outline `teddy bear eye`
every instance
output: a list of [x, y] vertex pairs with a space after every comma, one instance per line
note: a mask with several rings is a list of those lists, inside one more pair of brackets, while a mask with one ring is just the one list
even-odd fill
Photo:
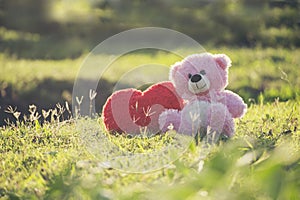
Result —
[[188, 76], [189, 80], [192, 76], [192, 74], [189, 73]]
[[200, 73], [201, 75], [205, 75], [206, 74], [205, 70], [201, 70]]

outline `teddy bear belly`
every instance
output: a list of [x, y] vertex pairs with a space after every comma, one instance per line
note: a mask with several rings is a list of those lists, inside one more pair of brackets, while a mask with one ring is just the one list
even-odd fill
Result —
[[210, 129], [210, 131], [215, 132], [219, 134], [224, 134], [228, 136], [232, 136], [234, 132], [234, 125], [233, 120], [226, 106], [220, 103], [213, 103], [198, 101], [196, 101], [187, 105], [182, 111], [181, 119], [181, 123], [178, 131], [181, 133], [190, 135], [194, 136], [201, 131], [205, 130]]

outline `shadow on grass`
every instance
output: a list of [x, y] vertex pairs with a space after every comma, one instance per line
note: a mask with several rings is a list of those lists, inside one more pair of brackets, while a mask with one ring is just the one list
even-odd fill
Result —
[[[58, 80], [47, 78], [40, 82], [36, 81], [30, 88], [22, 90], [18, 90], [12, 85], [0, 82], [0, 126], [6, 125], [5, 120], [6, 118], [13, 122], [16, 120], [13, 115], [5, 112], [8, 106], [16, 107], [18, 111], [22, 113], [22, 115], [28, 114], [29, 105], [35, 104], [37, 107], [40, 114], [42, 109], [47, 110], [55, 108], [57, 103], [61, 104], [65, 107], [67, 101], [71, 110], [72, 106], [72, 97], [73, 83], [72, 81]], [[114, 83], [101, 79], [98, 84], [97, 91], [97, 96], [95, 102], [95, 108], [97, 113], [101, 113], [102, 108], [107, 99], [111, 94], [113, 90]], [[81, 80], [85, 82], [90, 85], [95, 85], [96, 83], [90, 80]], [[65, 114], [64, 119], [68, 118], [68, 114], [66, 111]]]
[[[74, 83], [73, 81], [59, 80], [48, 78], [41, 81], [33, 80], [32, 83], [22, 84], [24, 85], [22, 89], [17, 89], [12, 85], [0, 81], [0, 126], [6, 125], [5, 120], [6, 118], [13, 122], [16, 120], [13, 115], [5, 112], [8, 106], [16, 107], [18, 111], [22, 113], [22, 115], [28, 115], [29, 105], [36, 105], [40, 114], [42, 109], [47, 110], [55, 108], [58, 103], [65, 107], [67, 101], [71, 110], [72, 106], [72, 93]], [[273, 102], [275, 98], [279, 97], [282, 101], [287, 99], [282, 93], [281, 97], [278, 93], [274, 96], [268, 94], [268, 91], [263, 88], [254, 88], [250, 86], [245, 86], [232, 90], [241, 96], [247, 104], [258, 102], [260, 94], [264, 94], [264, 102]], [[107, 98], [112, 94], [115, 84], [104, 79], [101, 79], [96, 89], [97, 95], [95, 99], [95, 109], [96, 113], [100, 114]], [[78, 80], [83, 84], [92, 86], [97, 84], [98, 82], [86, 79], [87, 80]], [[124, 83], [121, 88], [126, 88], [133, 87]], [[64, 119], [68, 119], [69, 114], [65, 111]], [[295, 99], [297, 97], [292, 95], [291, 99]], [[142, 90], [146, 88], [138, 88]]]

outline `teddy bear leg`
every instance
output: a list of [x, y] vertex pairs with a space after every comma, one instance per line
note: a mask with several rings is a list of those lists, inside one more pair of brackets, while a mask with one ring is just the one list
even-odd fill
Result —
[[229, 137], [231, 137], [234, 133], [234, 123], [233, 119], [226, 106], [220, 103], [212, 103], [210, 107], [209, 119], [208, 128], [209, 126], [207, 133], [209, 137], [213, 137], [212, 136], [216, 139], [221, 135], [219, 134], [223, 134]]
[[191, 103], [187, 105], [186, 105], [182, 111], [181, 118], [181, 124], [179, 128], [179, 132], [183, 134], [192, 136], [196, 136], [202, 131], [201, 127], [205, 127], [207, 126], [208, 118], [208, 112], [210, 103], [202, 101], [195, 101]]
[[181, 111], [179, 111], [175, 109], [168, 109], [160, 114], [159, 119], [159, 127], [162, 132], [166, 132], [169, 130], [173, 130], [178, 131], [181, 123]]
[[233, 136], [235, 132], [235, 127], [234, 120], [230, 115], [228, 116], [227, 114], [223, 130], [223, 134], [227, 136], [227, 137], [231, 137]]

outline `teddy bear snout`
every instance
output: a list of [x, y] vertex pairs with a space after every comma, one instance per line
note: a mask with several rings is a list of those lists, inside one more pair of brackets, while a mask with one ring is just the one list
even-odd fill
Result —
[[193, 94], [197, 94], [205, 92], [209, 89], [210, 85], [210, 83], [206, 76], [201, 74], [197, 74], [191, 75], [189, 73], [189, 78], [188, 87], [191, 93], [192, 92]]
[[199, 82], [202, 78], [202, 76], [200, 74], [196, 74], [191, 77], [191, 82], [196, 83], [194, 82]]

